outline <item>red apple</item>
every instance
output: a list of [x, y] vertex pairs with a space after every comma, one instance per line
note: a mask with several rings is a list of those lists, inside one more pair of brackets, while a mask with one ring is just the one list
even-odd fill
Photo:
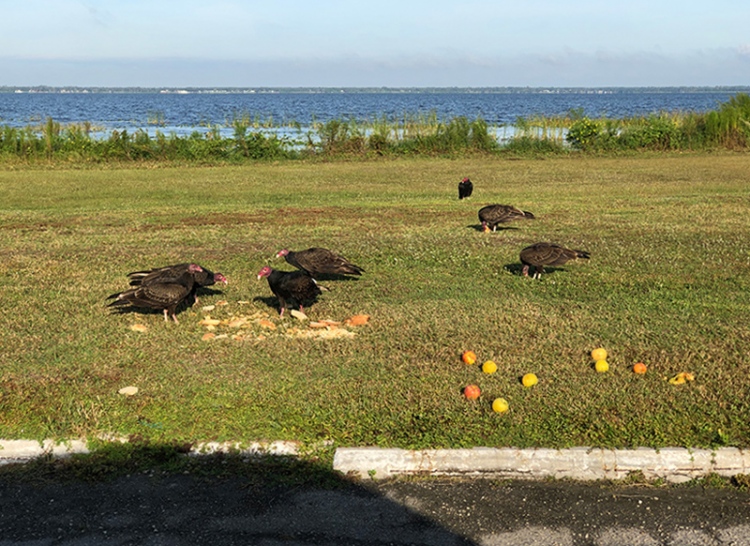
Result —
[[472, 384], [465, 387], [463, 392], [465, 397], [470, 400], [475, 400], [479, 398], [481, 393], [480, 388], [476, 385]]

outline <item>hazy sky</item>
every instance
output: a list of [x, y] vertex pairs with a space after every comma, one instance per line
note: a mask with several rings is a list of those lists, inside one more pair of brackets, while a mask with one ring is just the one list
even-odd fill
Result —
[[207, 87], [306, 86], [411, 86], [703, 86], [750, 85], [750, 0], [460, 0], [221, 0], [0, 0], [3, 23], [0, 35], [0, 85]]

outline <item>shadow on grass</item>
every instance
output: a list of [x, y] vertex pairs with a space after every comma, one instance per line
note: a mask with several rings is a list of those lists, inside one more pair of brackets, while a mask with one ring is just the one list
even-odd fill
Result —
[[129, 306], [123, 306], [121, 307], [108, 307], [107, 309], [111, 315], [124, 315], [128, 314], [151, 315], [159, 315], [163, 316], [163, 311], [155, 309], [145, 308]]
[[280, 311], [280, 308], [278, 300], [275, 296], [255, 296], [252, 301], [255, 302], [259, 302], [264, 304], [271, 308], [275, 309], [277, 313]]
[[[148, 315], [163, 315], [163, 310], [145, 307], [129, 306], [124, 306], [112, 307], [109, 300], [107, 306], [111, 314], [116, 314], [118, 315], [134, 313]], [[200, 302], [199, 297], [223, 295], [225, 291], [203, 287], [198, 289], [195, 300], [187, 300], [176, 309], [177, 315], [191, 307], [197, 306]]]
[[[504, 269], [514, 275], [523, 277], [523, 267], [524, 267], [522, 263], [513, 263], [504, 265]], [[564, 273], [567, 269], [560, 267], [555, 267], [545, 266], [544, 271], [542, 278], [555, 273], [559, 271]], [[531, 267], [529, 271], [529, 279], [531, 279], [534, 273], [533, 267]]]
[[[274, 296], [255, 296], [252, 301], [262, 303], [266, 305], [271, 308], [274, 308], [278, 312], [280, 312], [280, 308], [278, 299]], [[300, 309], [296, 302], [287, 301], [287, 311], [294, 309]], [[305, 301], [303, 305], [303, 309], [306, 313], [315, 302], [314, 299], [313, 301]]]
[[[138, 314], [139, 315], [156, 315], [163, 316], [163, 310], [130, 306], [124, 306], [122, 307], [108, 307], [110, 314], [115, 315]], [[186, 305], [182, 305], [175, 311], [179, 321], [179, 315], [183, 312], [190, 308]], [[168, 322], [172, 322], [172, 318], [169, 318]]]
[[196, 295], [199, 297], [203, 296], [207, 296], [224, 295], [224, 290], [205, 287], [200, 287], [197, 291]]
[[460, 546], [475, 544], [419, 514], [378, 493], [376, 488], [332, 471], [328, 462], [289, 456], [235, 454], [189, 455], [190, 445], [131, 443], [105, 446], [87, 455], [77, 455], [64, 459], [40, 458], [25, 464], [0, 466], [0, 526], [3, 530], [3, 539], [12, 543], [96, 543], [233, 544], [285, 543], [304, 544], [448, 544]]
[[[511, 230], [518, 230], [521, 228], [514, 226], [506, 226], [498, 225], [496, 228], [496, 232]], [[483, 232], [482, 224], [471, 224], [465, 227], [472, 229], [479, 232]], [[492, 233], [491, 229], [488, 234]]]

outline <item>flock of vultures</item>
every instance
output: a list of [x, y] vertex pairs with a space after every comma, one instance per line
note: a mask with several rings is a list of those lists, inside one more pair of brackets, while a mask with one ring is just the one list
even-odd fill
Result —
[[[197, 263], [182, 263], [153, 269], [132, 272], [127, 275], [130, 287], [124, 291], [112, 294], [107, 298], [114, 300], [108, 305], [117, 308], [137, 308], [163, 311], [165, 322], [171, 317], [177, 323], [176, 312], [183, 304], [192, 305], [196, 304], [198, 290], [219, 283], [227, 284], [227, 278], [221, 273], [215, 273]], [[281, 317], [290, 304], [294, 304], [303, 312], [303, 305], [315, 300], [326, 288], [317, 283], [323, 277], [361, 276], [364, 269], [350, 262], [345, 258], [325, 248], [311, 248], [300, 251], [283, 249], [275, 254], [297, 269], [292, 271], [284, 271], [265, 266], [258, 272], [257, 279], [266, 278], [270, 289], [278, 300]], [[523, 275], [528, 277], [530, 267], [534, 267], [533, 278], [540, 278], [546, 266], [560, 266], [573, 259], [590, 257], [587, 251], [569, 249], [551, 242], [539, 242], [524, 248], [519, 252]], [[498, 225], [518, 220], [535, 219], [533, 214], [510, 205], [492, 204], [483, 207], [477, 212], [483, 232], [495, 232]], [[473, 191], [473, 184], [469, 178], [464, 178], [458, 185], [459, 200], [469, 198]]]

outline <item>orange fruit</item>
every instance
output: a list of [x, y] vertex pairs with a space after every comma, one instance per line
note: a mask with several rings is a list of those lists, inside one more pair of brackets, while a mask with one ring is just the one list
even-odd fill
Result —
[[463, 352], [462, 357], [463, 362], [468, 365], [472, 365], [476, 363], [477, 358], [476, 354], [472, 351], [468, 350]]
[[465, 397], [470, 400], [475, 400], [479, 398], [481, 393], [480, 388], [476, 385], [472, 384], [465, 387], [463, 392]]
[[591, 356], [592, 360], [597, 361], [601, 361], [606, 360], [607, 356], [608, 356], [607, 351], [603, 348], [599, 347], [591, 351]]
[[358, 326], [366, 324], [369, 320], [370, 316], [362, 314], [352, 316], [345, 321], [347, 325]]
[[537, 384], [538, 383], [538, 379], [536, 375], [532, 373], [526, 373], [522, 378], [522, 384], [526, 387], [528, 388], [533, 386]]
[[645, 364], [641, 362], [639, 362], [633, 365], [633, 372], [637, 374], [644, 374], [647, 372], [647, 368]]
[[497, 366], [495, 362], [491, 360], [487, 360], [482, 366], [482, 371], [487, 374], [492, 374], [496, 372], [497, 370]]
[[599, 360], [595, 362], [595, 370], [600, 373], [604, 373], [608, 371], [609, 369], [609, 365], [607, 361], [605, 360]]

